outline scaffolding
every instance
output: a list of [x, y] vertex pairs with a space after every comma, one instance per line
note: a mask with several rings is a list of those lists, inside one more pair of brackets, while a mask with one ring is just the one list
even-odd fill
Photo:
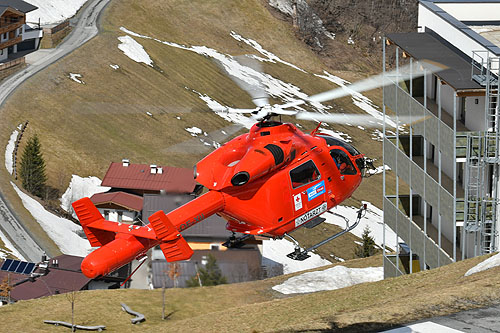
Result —
[[467, 133], [465, 180], [464, 229], [467, 233], [474, 234], [474, 256], [495, 252], [498, 248], [498, 232], [496, 223], [499, 205], [498, 188], [500, 159], [499, 155], [500, 141], [500, 113], [498, 100], [500, 100], [499, 79], [500, 57], [491, 57], [488, 52], [474, 51], [472, 59], [472, 79], [485, 87], [485, 131]]

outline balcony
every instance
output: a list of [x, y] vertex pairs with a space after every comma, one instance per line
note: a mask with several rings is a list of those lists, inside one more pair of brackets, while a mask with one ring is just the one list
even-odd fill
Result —
[[[446, 112], [442, 111], [442, 122], [437, 116], [437, 108], [433, 111], [424, 107], [423, 104], [411, 96], [397, 84], [390, 84], [384, 88], [384, 104], [399, 115], [415, 117], [415, 119], [423, 119], [412, 124], [412, 134], [425, 137], [427, 141], [438, 147], [447, 158], [453, 160], [454, 156], [454, 149], [455, 134], [452, 126], [453, 120], [446, 117]], [[428, 106], [432, 109], [434, 109], [431, 102]]]
[[[453, 261], [449, 254], [439, 247], [437, 242], [423, 232], [422, 228], [418, 224], [408, 218], [394, 203], [394, 198], [384, 197], [384, 221], [390, 228], [398, 232], [398, 236], [402, 238], [412, 249], [415, 253], [419, 255], [421, 260], [424, 260], [429, 267], [434, 268], [450, 263]], [[444, 245], [443, 238], [441, 240], [441, 245]], [[428, 226], [428, 235], [430, 230], [429, 223]], [[453, 246], [451, 245], [451, 250]]]
[[[453, 129], [453, 116], [451, 115], [442, 108], [441, 113], [441, 121], [445, 123], [450, 129]], [[433, 100], [427, 97], [427, 108], [434, 116], [438, 117], [439, 113], [439, 109], [438, 104]], [[456, 126], [457, 132], [468, 132], [470, 131], [461, 121], [457, 119]], [[415, 98], [422, 106], [424, 103], [424, 97], [417, 97]], [[457, 112], [458, 114], [458, 109]]]
[[[397, 175], [419, 195], [424, 198], [431, 205], [440, 211], [444, 220], [449, 221], [455, 221], [457, 217], [453, 214], [455, 201], [452, 195], [453, 191], [453, 182], [449, 179], [443, 182], [444, 177], [442, 175], [442, 186], [434, 179], [437, 175], [437, 168], [430, 166], [433, 163], [428, 163], [428, 173], [423, 170], [423, 159], [420, 165], [414, 160], [412, 160], [390, 140], [387, 136], [384, 140], [384, 163], [397, 173]], [[451, 191], [444, 187], [445, 183], [449, 189], [451, 183]], [[434, 177], [429, 174], [434, 174]]]
[[17, 37], [6, 41], [7, 42], [1, 43], [0, 44], [0, 49], [4, 49], [19, 43], [22, 41], [22, 37], [21, 35]]
[[18, 28], [23, 26], [24, 22], [24, 20], [19, 20], [21, 21], [5, 24], [1, 24], [0, 27], [0, 34], [1, 34], [12, 31]]

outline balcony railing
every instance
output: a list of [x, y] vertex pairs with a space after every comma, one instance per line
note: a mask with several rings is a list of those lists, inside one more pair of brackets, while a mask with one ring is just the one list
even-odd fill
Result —
[[0, 49], [4, 49], [19, 43], [22, 41], [22, 37], [21, 35], [17, 37], [6, 41], [7, 42], [1, 43], [0, 44]]
[[384, 140], [384, 163], [388, 165], [392, 170], [396, 170], [399, 177], [407, 184], [419, 195], [424, 198], [431, 205], [440, 211], [444, 220], [449, 221], [455, 221], [455, 216], [453, 216], [453, 208], [454, 200], [453, 195], [442, 186], [420, 167], [416, 162], [411, 160], [402, 150], [398, 149], [394, 143], [387, 137]]
[[402, 238], [419, 256], [421, 260], [425, 260], [425, 263], [434, 268], [451, 263], [453, 260], [442, 248], [421, 230], [419, 226], [408, 218], [389, 198], [385, 197], [383, 202], [384, 214], [384, 221], [392, 230], [397, 230], [398, 236]]
[[19, 21], [14, 23], [10, 23], [6, 25], [0, 25], [0, 34], [1, 34], [12, 31], [18, 28], [23, 26], [24, 22], [24, 20]]
[[441, 152], [449, 159], [453, 160], [454, 156], [453, 151], [455, 137], [453, 129], [435, 115], [400, 87], [395, 84], [390, 84], [384, 88], [384, 103], [392, 110], [400, 116], [410, 116], [416, 119], [423, 119], [412, 124], [413, 135], [419, 135], [423, 136], [436, 147], [440, 147]]

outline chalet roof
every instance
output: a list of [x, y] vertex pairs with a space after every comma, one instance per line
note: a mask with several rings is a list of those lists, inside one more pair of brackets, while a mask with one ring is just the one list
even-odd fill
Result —
[[448, 68], [434, 74], [440, 78], [457, 91], [483, 89], [478, 83], [471, 79], [471, 61], [465, 59], [465, 55], [459, 53], [460, 51], [454, 49], [441, 40], [434, 34], [427, 32], [423, 33], [411, 32], [409, 33], [395, 33], [387, 34], [387, 38], [412, 57], [418, 60], [429, 60], [443, 65]]
[[115, 204], [123, 207], [129, 210], [136, 211], [141, 211], [143, 207], [143, 199], [141, 196], [119, 191], [117, 192], [112, 192], [98, 193], [93, 195], [90, 199], [96, 206], [104, 204]]
[[173, 193], [190, 193], [194, 191], [196, 183], [194, 178], [192, 169], [180, 168], [165, 166], [158, 166], [163, 169], [161, 174], [157, 173], [153, 175], [150, 171], [150, 166], [146, 164], [130, 164], [126, 167], [121, 163], [112, 162], [103, 180], [101, 185], [116, 188], [139, 190], [144, 190], [157, 191], [164, 190]]
[[[51, 263], [54, 259], [58, 261], [58, 267], [49, 264], [49, 271], [47, 275], [36, 278], [33, 282], [29, 281], [15, 286], [11, 292], [12, 299], [17, 300], [24, 300], [42, 297], [60, 293], [64, 293], [83, 289], [91, 280], [81, 273], [80, 266], [83, 259], [82, 257], [67, 255], [61, 255], [50, 260]], [[10, 272], [0, 271], [0, 282], [10, 273], [11, 285], [25, 280], [30, 276]]]
[[[226, 228], [227, 221], [223, 218], [216, 215], [213, 215], [199, 223], [181, 232], [184, 237], [205, 239], [209, 238], [210, 239], [224, 240], [233, 234], [229, 231]], [[195, 197], [191, 195], [181, 194], [169, 194], [165, 195], [149, 194], [144, 194], [144, 203], [142, 215], [143, 217], [143, 221], [147, 221], [148, 218], [157, 211], [162, 210], [167, 213], [194, 199]]]
[[[196, 250], [189, 261], [181, 261], [177, 262], [179, 266], [181, 275], [177, 279], [177, 283], [179, 287], [185, 287], [186, 281], [196, 275], [196, 264], [198, 268], [203, 267], [201, 263], [204, 257], [211, 255], [215, 257], [220, 270], [223, 276], [226, 277], [228, 283], [233, 283], [249, 281], [258, 279], [260, 276], [262, 258], [260, 252], [256, 249], [232, 249], [224, 251]], [[165, 260], [152, 260], [152, 282], [154, 288], [160, 288], [165, 283], [165, 287], [173, 287], [173, 283], [171, 279], [165, 276], [171, 265]]]
[[26, 14], [27, 13], [35, 10], [39, 8], [21, 0], [0, 0], [0, 15], [2, 15], [5, 10], [9, 7], [13, 8], [17, 10]]

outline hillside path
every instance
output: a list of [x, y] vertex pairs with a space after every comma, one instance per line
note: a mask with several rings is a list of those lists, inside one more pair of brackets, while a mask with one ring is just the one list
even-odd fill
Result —
[[[69, 54], [95, 36], [98, 32], [97, 21], [102, 11], [111, 0], [90, 0], [80, 11], [72, 22], [75, 22], [72, 31], [55, 49], [43, 50], [33, 63], [29, 65], [23, 70], [14, 74], [5, 80], [0, 85], [0, 107], [4, 104], [6, 100], [14, 91], [18, 87], [26, 80], [38, 72], [65, 56]], [[8, 237], [19, 252], [23, 255], [25, 259], [36, 262], [40, 261], [42, 255], [45, 251], [37, 244], [40, 244], [18, 218], [12, 208], [12, 206], [7, 203], [0, 187], [0, 228], [4, 234]]]

